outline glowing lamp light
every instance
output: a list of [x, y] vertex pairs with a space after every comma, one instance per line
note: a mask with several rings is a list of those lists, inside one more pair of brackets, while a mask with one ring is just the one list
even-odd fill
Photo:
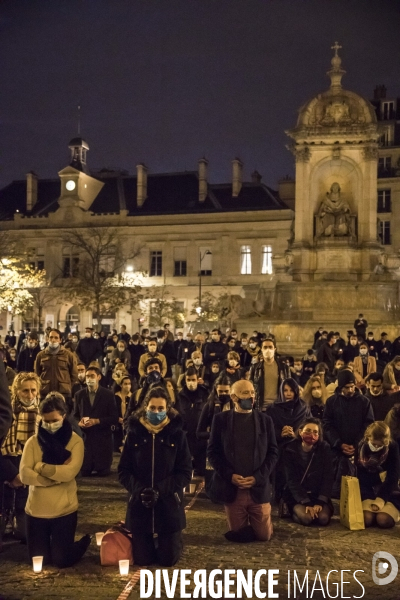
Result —
[[129, 573], [129, 559], [125, 559], [123, 560], [119, 560], [119, 565], [120, 575], [123, 576], [127, 576]]
[[201, 316], [202, 308], [200, 305], [199, 307], [195, 307], [197, 308], [195, 309], [199, 316], [200, 314]]
[[101, 546], [102, 541], [103, 537], [105, 534], [105, 532], [98, 532], [94, 535], [96, 536], [96, 540], [97, 546]]
[[129, 272], [133, 272], [133, 266], [129, 265], [126, 267], [126, 271]]
[[33, 558], [32, 556], [33, 567], [33, 571], [36, 573], [40, 573], [42, 570], [43, 560], [43, 556], [34, 556]]

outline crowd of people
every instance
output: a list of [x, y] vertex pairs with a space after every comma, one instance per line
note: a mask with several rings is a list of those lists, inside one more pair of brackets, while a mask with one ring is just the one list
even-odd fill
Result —
[[82, 558], [91, 541], [89, 534], [75, 542], [78, 506], [76, 477], [110, 476], [113, 457], [119, 453], [118, 478], [129, 493], [125, 524], [131, 532], [135, 561], [139, 566], [155, 563], [167, 566], [175, 564], [181, 555], [185, 519], [183, 491], [193, 477], [203, 477], [209, 499], [224, 506], [229, 528], [225, 538], [233, 542], [268, 541], [272, 534], [271, 501], [277, 502], [280, 517], [287, 517], [304, 526], [328, 526], [333, 514], [333, 499], [340, 497], [341, 476], [351, 474], [359, 478], [365, 526], [394, 527], [400, 518], [400, 336], [392, 342], [383, 331], [377, 341], [362, 314], [345, 335], [319, 327], [312, 345], [303, 356], [279, 355], [273, 334], [253, 331], [251, 335], [234, 330], [172, 334], [168, 323], [154, 335], [146, 329], [131, 336], [124, 325], [108, 334], [87, 327], [82, 337], [76, 332], [49, 329], [43, 337], [32, 331], [9, 332], [0, 348], [4, 369], [0, 367], [0, 505], [4, 511], [12, 504], [15, 514], [14, 535], [27, 545], [29, 556], [43, 555], [45, 562], [66, 568]]

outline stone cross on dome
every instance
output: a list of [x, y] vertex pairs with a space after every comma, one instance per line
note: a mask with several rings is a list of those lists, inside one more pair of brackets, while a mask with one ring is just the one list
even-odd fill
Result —
[[335, 41], [335, 43], [332, 47], [331, 45], [331, 49], [335, 50], [335, 56], [338, 56], [338, 50], [343, 48], [342, 47], [342, 46], [337, 43], [339, 42]]

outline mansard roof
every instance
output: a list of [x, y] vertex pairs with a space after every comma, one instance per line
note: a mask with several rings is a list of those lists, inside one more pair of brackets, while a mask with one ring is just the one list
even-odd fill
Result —
[[[176, 214], [268, 210], [284, 210], [288, 208], [279, 197], [278, 193], [262, 183], [243, 183], [238, 197], [232, 197], [232, 184], [208, 184], [208, 194], [204, 202], [199, 202], [199, 181], [197, 172], [188, 172], [160, 174], [148, 174], [147, 197], [142, 207], [137, 207], [137, 176], [131, 176], [125, 171], [111, 171], [105, 169], [91, 173], [91, 176], [101, 181], [104, 185], [88, 210], [95, 214], [118, 213], [122, 210], [127, 210], [129, 215]], [[16, 180], [0, 190], [0, 220], [12, 220], [15, 213], [32, 216], [44, 216], [56, 211], [59, 207], [58, 200], [61, 192], [60, 179], [38, 179], [38, 195], [37, 202], [30, 213], [26, 209], [26, 180]]]

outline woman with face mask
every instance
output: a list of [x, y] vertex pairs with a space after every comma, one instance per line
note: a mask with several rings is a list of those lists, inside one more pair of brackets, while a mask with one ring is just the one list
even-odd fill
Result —
[[183, 501], [183, 489], [190, 483], [192, 468], [191, 457], [181, 416], [172, 408], [170, 398], [163, 388], [155, 387], [150, 390], [141, 407], [128, 421], [128, 431], [118, 468], [119, 481], [129, 491], [129, 499], [126, 516], [126, 526], [131, 531], [135, 564], [140, 565], [150, 565], [156, 563], [163, 566], [173, 566], [179, 559], [182, 552], [182, 531], [186, 525]]
[[132, 396], [131, 388], [132, 390], [132, 383], [129, 376], [124, 376], [121, 381], [115, 394], [115, 398], [118, 412], [118, 424], [114, 426], [113, 436], [114, 452], [120, 452], [123, 442], [123, 428], [124, 418]]
[[240, 358], [239, 354], [235, 351], [230, 351], [227, 356], [225, 369], [221, 373], [225, 375], [230, 378], [232, 384], [237, 381], [243, 378], [243, 370], [240, 365]]
[[[11, 402], [13, 414], [13, 422], [1, 447], [1, 453], [8, 462], [9, 472], [8, 480], [12, 488], [16, 489], [15, 505], [17, 524], [15, 536], [24, 542], [26, 538], [25, 523], [25, 506], [29, 491], [24, 487], [18, 474], [22, 453], [27, 442], [36, 432], [37, 426], [40, 420], [39, 411], [39, 400], [41, 385], [39, 377], [34, 373], [23, 373], [18, 374], [14, 380], [11, 390]], [[13, 500], [9, 489], [3, 486], [0, 490], [0, 496], [5, 493], [4, 502], [6, 507], [11, 507]]]
[[333, 511], [333, 506], [331, 500], [331, 494], [333, 482], [333, 471], [330, 445], [323, 441], [322, 425], [318, 418], [308, 417], [300, 426], [293, 442], [285, 446], [283, 457], [283, 463], [285, 482], [282, 499], [294, 521], [303, 525], [308, 526], [314, 523], [319, 526], [325, 526], [329, 524]]
[[23, 483], [29, 486], [29, 493], [26, 505], [27, 533], [27, 543], [29, 558], [42, 555], [44, 564], [51, 564], [59, 568], [69, 567], [79, 561], [86, 551], [92, 539], [89, 535], [83, 536], [78, 542], [74, 541], [77, 524], [78, 504], [76, 478], [83, 464], [84, 446], [82, 439], [75, 433], [66, 417], [67, 412], [66, 405], [61, 395], [49, 393], [41, 403], [39, 409], [41, 419], [37, 434], [31, 436], [25, 445], [20, 466], [20, 476]]
[[327, 398], [327, 391], [324, 383], [318, 375], [311, 375], [303, 390], [302, 398], [309, 408], [312, 416], [315, 418], [322, 419], [325, 405]]
[[116, 365], [121, 363], [125, 366], [126, 370], [129, 370], [130, 366], [131, 357], [130, 353], [127, 349], [126, 341], [122, 340], [118, 340], [116, 348], [112, 352], [110, 358], [110, 365], [113, 370]]
[[[397, 492], [400, 473], [399, 445], [391, 439], [390, 429], [384, 421], [376, 421], [367, 427], [363, 438], [359, 444], [355, 458], [355, 463], [357, 467], [357, 475], [359, 479], [365, 526], [369, 527], [375, 525], [381, 528], [392, 528], [400, 519], [400, 500]], [[382, 480], [381, 474], [386, 473], [386, 477]]]
[[365, 342], [361, 342], [359, 349], [359, 356], [354, 358], [353, 369], [354, 374], [356, 378], [356, 385], [360, 390], [365, 391], [366, 387], [366, 378], [372, 373], [376, 372], [376, 360], [374, 356], [370, 356], [369, 353], [368, 344]]

